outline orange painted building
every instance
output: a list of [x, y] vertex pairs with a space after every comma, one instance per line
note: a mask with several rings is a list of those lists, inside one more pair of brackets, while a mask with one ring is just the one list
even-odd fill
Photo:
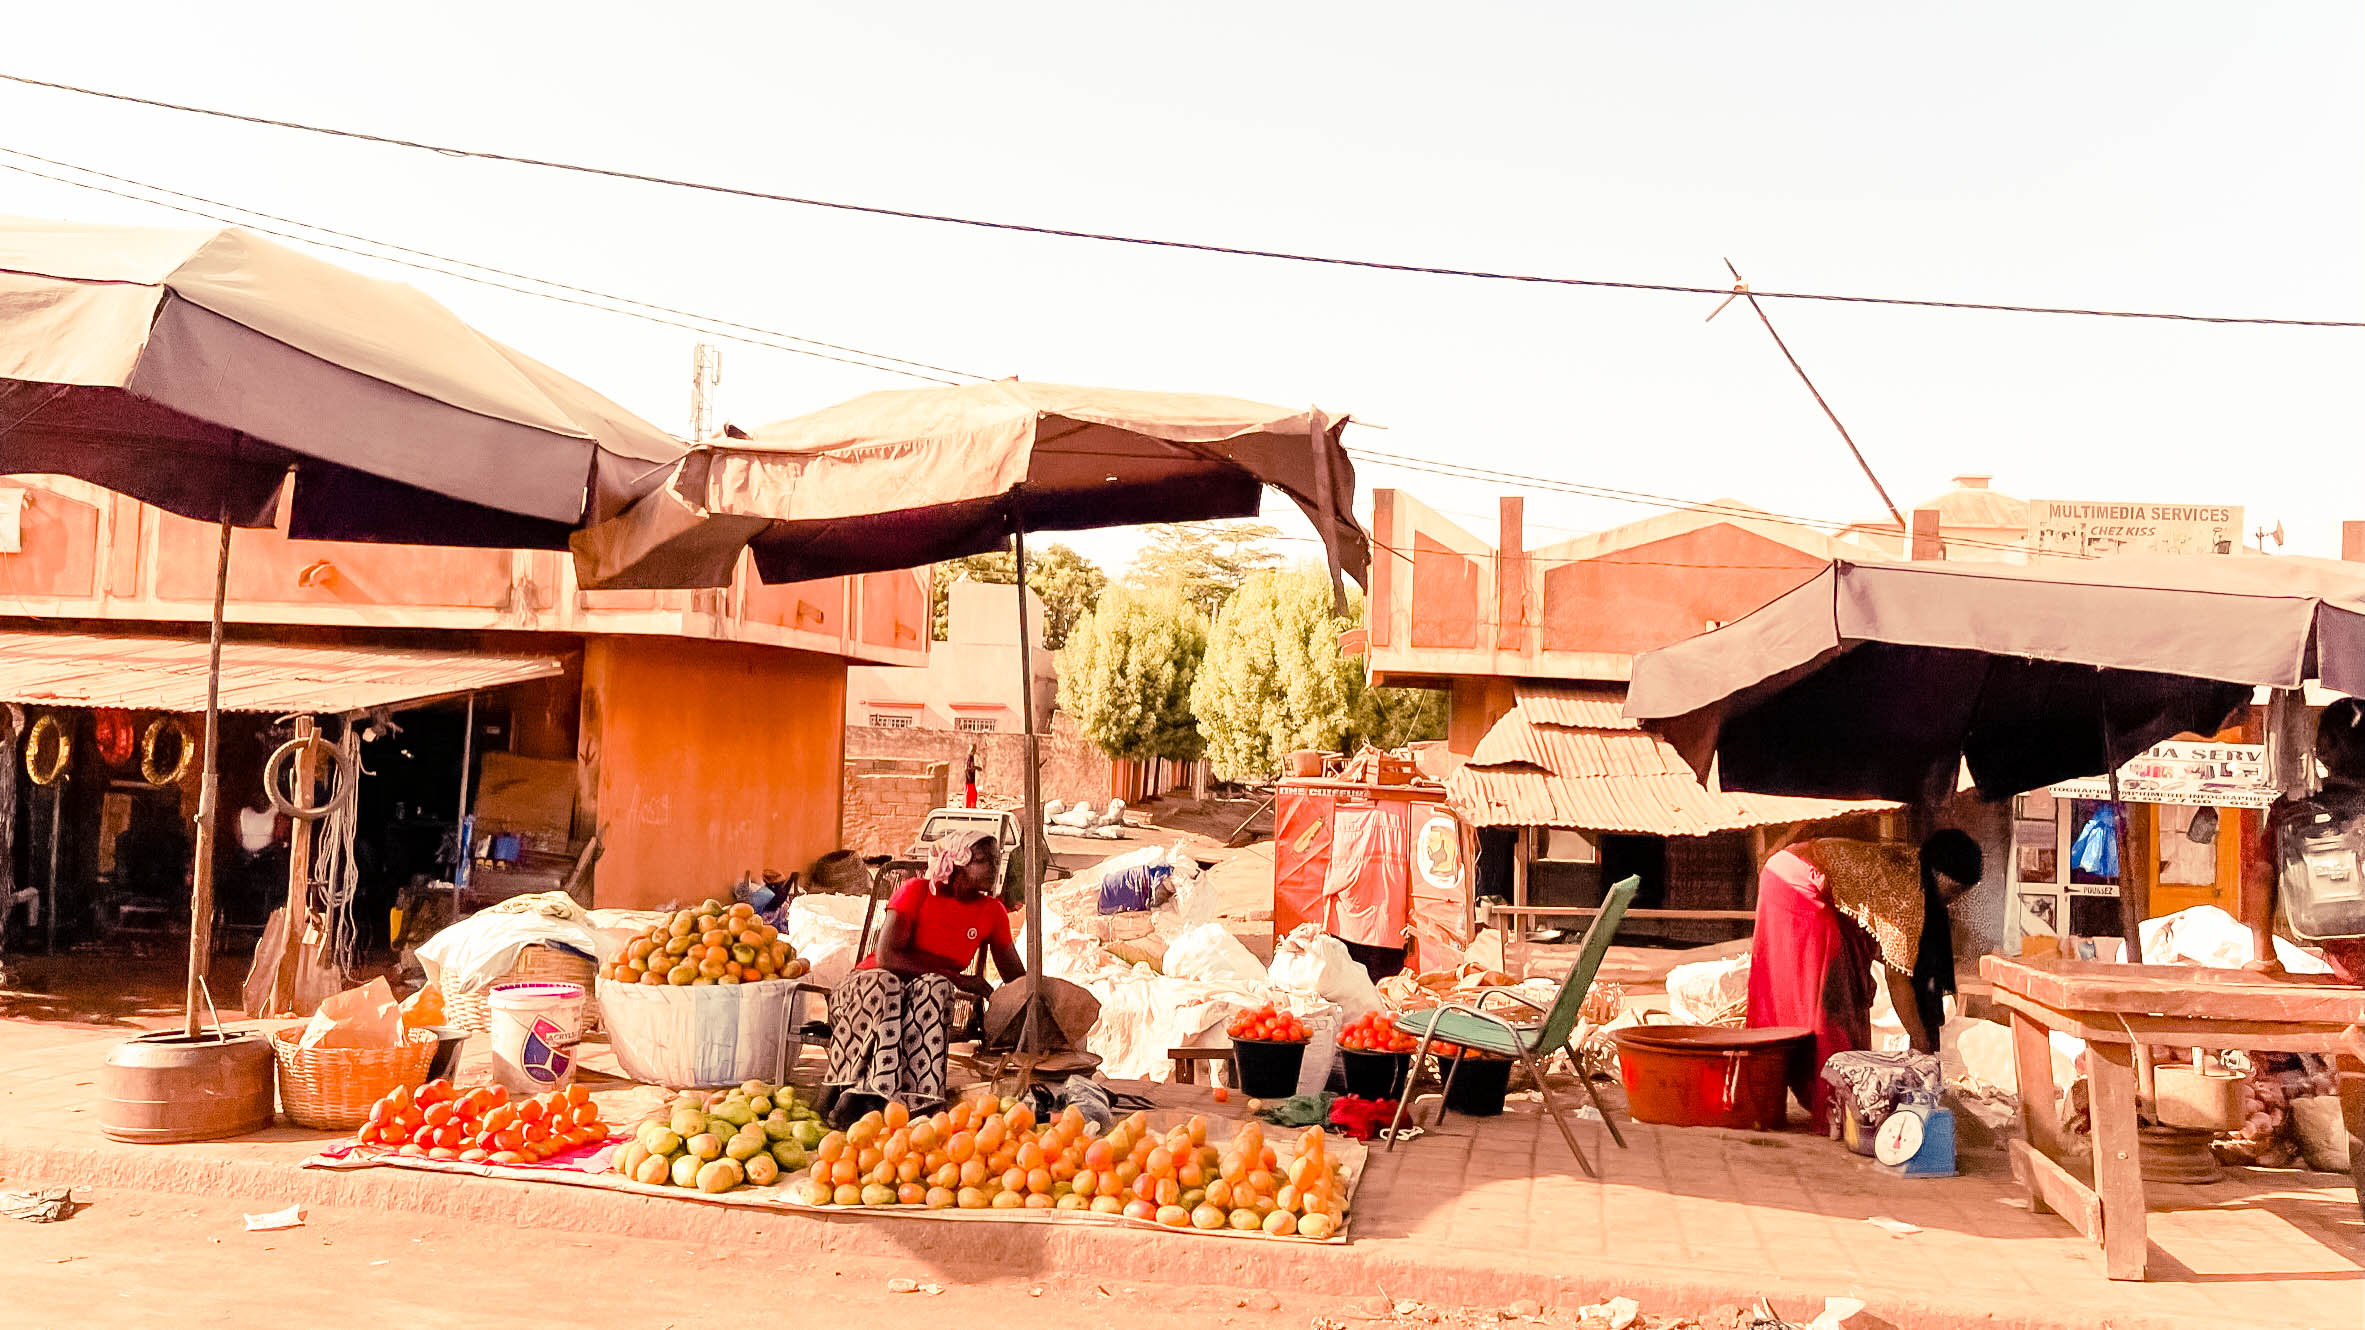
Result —
[[[746, 569], [729, 589], [692, 592], [580, 591], [566, 554], [308, 542], [259, 529], [235, 533], [226, 608], [231, 642], [303, 647], [315, 655], [351, 648], [402, 649], [419, 705], [367, 708], [395, 724], [379, 729], [369, 769], [424, 754], [431, 741], [454, 751], [441, 777], [390, 778], [388, 817], [458, 818], [458, 750], [481, 772], [487, 748], [574, 775], [570, 841], [599, 844], [590, 882], [598, 905], [632, 907], [721, 892], [748, 871], [796, 871], [838, 845], [846, 665], [926, 663], [929, 605], [924, 569], [765, 587]], [[138, 640], [201, 637], [210, 606], [218, 531], [69, 478], [19, 476], [0, 484], [0, 661], [30, 634], [77, 633], [136, 647]], [[124, 800], [169, 797], [81, 744], [65, 814], [91, 824], [65, 834], [62, 907], [95, 926]], [[225, 728], [224, 817], [260, 790], [259, 753], [271, 718], [260, 703]], [[46, 814], [33, 815], [38, 792], [20, 788], [10, 881], [37, 886], [46, 872]], [[333, 686], [260, 673], [261, 696], [301, 698], [285, 710], [345, 711]], [[483, 715], [457, 701], [496, 656], [544, 677], [482, 693]], [[95, 726], [104, 695], [56, 707], [68, 726]], [[38, 683], [19, 683], [11, 700], [37, 714], [47, 709]], [[13, 736], [6, 757], [22, 767], [22, 736]]]

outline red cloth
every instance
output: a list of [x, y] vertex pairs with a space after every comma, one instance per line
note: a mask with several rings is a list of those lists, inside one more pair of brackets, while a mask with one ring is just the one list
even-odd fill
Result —
[[1832, 1090], [1819, 1074], [1824, 1063], [1835, 1053], [1870, 1048], [1872, 992], [1870, 969], [1879, 951], [1872, 935], [1832, 907], [1823, 872], [1792, 849], [1772, 855], [1761, 872], [1752, 950], [1747, 1025], [1753, 1028], [1781, 1026], [1809, 1028], [1816, 1034], [1812, 1067], [1794, 1067], [1791, 1088], [1802, 1104], [1809, 1105], [1819, 1126], [1828, 1127]]
[[1336, 813], [1333, 854], [1323, 887], [1323, 931], [1346, 942], [1391, 949], [1403, 948], [1410, 890], [1411, 859], [1406, 828], [1407, 810], [1400, 802], [1340, 807]]
[[[1009, 945], [1012, 940], [1009, 913], [997, 896], [990, 894], [967, 901], [932, 889], [928, 879], [917, 877], [906, 879], [891, 896], [887, 909], [911, 922], [910, 946], [938, 962], [945, 973], [956, 974], [969, 968], [981, 947], [996, 942]], [[876, 951], [861, 961], [858, 968], [873, 969], [879, 965]]]

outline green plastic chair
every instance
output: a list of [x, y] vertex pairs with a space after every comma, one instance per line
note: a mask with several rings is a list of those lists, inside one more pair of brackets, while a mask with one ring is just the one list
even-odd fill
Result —
[[[1579, 954], [1560, 991], [1548, 1009], [1513, 991], [1499, 993], [1543, 1015], [1540, 1024], [1518, 1024], [1476, 1005], [1455, 1004], [1403, 1014], [1395, 1023], [1400, 1031], [1418, 1036], [1419, 1043], [1390, 1127], [1388, 1149], [1394, 1150], [1398, 1130], [1407, 1116], [1433, 1040], [1499, 1056], [1520, 1058], [1534, 1081], [1549, 1113], [1587, 1177], [1597, 1176], [1542, 1073], [1542, 1058], [1570, 1045], [1584, 1000], [1622, 918], [1640, 888], [1639, 878], [1631, 876], [1613, 884], [1585, 936]], [[1591, 1082], [1580, 1070], [1579, 1081], [1619, 1148], [1626, 1145]], [[1457, 1052], [1443, 1079], [1437, 1121], [1443, 1121], [1444, 1101], [1463, 1058]]]

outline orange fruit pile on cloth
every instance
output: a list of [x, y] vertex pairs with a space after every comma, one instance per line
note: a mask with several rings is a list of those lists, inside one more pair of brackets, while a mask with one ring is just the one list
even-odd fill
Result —
[[1337, 1040], [1341, 1048], [1366, 1052], [1407, 1053], [1416, 1051], [1417, 1041], [1397, 1030], [1392, 1015], [1383, 1011], [1374, 1011], [1350, 1023]]
[[1137, 1112], [1099, 1138], [1092, 1135], [1081, 1112], [1072, 1106], [1039, 1125], [1029, 1107], [980, 1096], [926, 1118], [914, 1118], [897, 1102], [820, 1141], [809, 1176], [792, 1195], [812, 1205], [921, 1206], [933, 1209], [1087, 1211], [1151, 1221], [1170, 1227], [1326, 1238], [1336, 1233], [1344, 1211], [1343, 1184], [1327, 1157], [1321, 1130], [1309, 1128], [1284, 1169], [1259, 1123], [1246, 1123], [1226, 1146], [1209, 1143], [1207, 1119], [1197, 1116], [1160, 1134]]
[[606, 1139], [609, 1131], [584, 1087], [575, 1086], [514, 1102], [498, 1084], [457, 1093], [449, 1081], [438, 1079], [413, 1090], [399, 1086], [376, 1103], [357, 1135], [357, 1144], [409, 1157], [503, 1164], [531, 1163]]
[[1234, 1018], [1226, 1028], [1230, 1038], [1278, 1042], [1308, 1042], [1311, 1037], [1310, 1027], [1296, 1016], [1279, 1010], [1274, 1004], [1267, 1003], [1263, 1007], [1244, 1011]]

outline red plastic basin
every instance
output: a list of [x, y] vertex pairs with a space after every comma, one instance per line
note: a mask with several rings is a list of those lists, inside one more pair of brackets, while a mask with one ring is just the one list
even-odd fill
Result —
[[1779, 1130], [1787, 1124], [1787, 1092], [1794, 1060], [1811, 1056], [1813, 1032], [1800, 1026], [1746, 1029], [1664, 1024], [1632, 1027], [1615, 1032], [1622, 1080], [1628, 1095], [1630, 1115], [1637, 1121], [1675, 1126], [1702, 1126], [1764, 1131]]

